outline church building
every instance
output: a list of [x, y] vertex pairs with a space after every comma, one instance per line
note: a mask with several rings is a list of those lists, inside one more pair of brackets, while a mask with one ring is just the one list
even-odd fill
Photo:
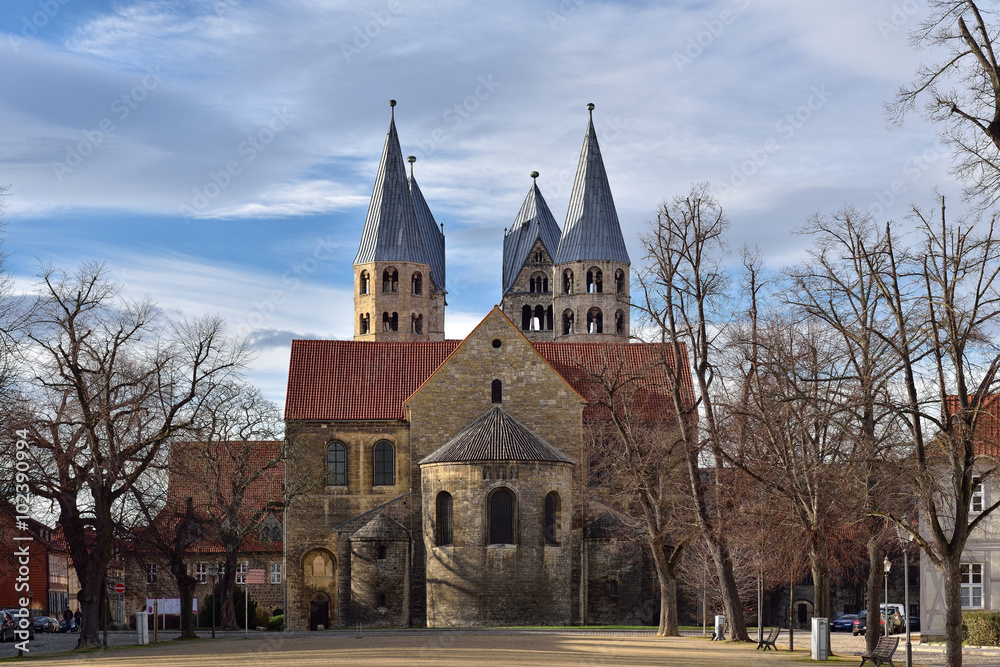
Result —
[[[286, 509], [287, 624], [293, 630], [354, 626], [421, 627], [656, 622], [658, 596], [646, 553], [635, 538], [636, 527], [599, 501], [600, 489], [588, 474], [593, 425], [608, 421], [595, 377], [613, 366], [644, 378], [643, 409], [656, 420], [671, 422], [674, 412], [666, 382], [673, 359], [667, 346], [630, 343], [630, 263], [590, 114], [565, 223], [561, 232], [538, 187], [536, 171], [524, 203], [504, 236], [501, 301], [464, 340], [445, 340], [445, 239], [410, 170], [404, 164], [393, 111], [354, 267], [354, 340], [295, 340], [292, 344], [285, 412], [288, 477], [308, 482], [308, 493], [290, 499]], [[681, 363], [685, 397], [693, 394], [687, 360]]]

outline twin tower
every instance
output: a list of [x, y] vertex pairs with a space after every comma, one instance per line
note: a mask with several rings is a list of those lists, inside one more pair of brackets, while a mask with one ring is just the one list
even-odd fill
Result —
[[[504, 236], [501, 309], [529, 339], [538, 341], [607, 342], [628, 340], [630, 327], [630, 264], [592, 119], [594, 104], [587, 104], [590, 116], [562, 233], [536, 183], [538, 172], [532, 172], [532, 186], [517, 216]], [[412, 174], [413, 155], [406, 159], [412, 165], [407, 175], [394, 121], [393, 110], [360, 246], [354, 264], [355, 288], [355, 341], [444, 341], [445, 277], [445, 240]]]

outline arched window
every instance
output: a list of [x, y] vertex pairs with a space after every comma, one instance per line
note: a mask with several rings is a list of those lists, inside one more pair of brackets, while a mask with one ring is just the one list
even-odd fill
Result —
[[543, 330], [545, 325], [545, 308], [541, 305], [537, 305], [534, 310], [532, 321], [532, 329], [538, 331]]
[[417, 334], [422, 334], [423, 324], [422, 314], [411, 314], [411, 332]]
[[441, 492], [437, 495], [436, 502], [436, 514], [435, 539], [437, 546], [453, 545], [453, 499], [450, 493], [446, 492]]
[[361, 335], [368, 334], [370, 330], [370, 316], [366, 313], [360, 315], [359, 320], [359, 332]]
[[594, 267], [587, 271], [587, 293], [600, 293], [603, 291], [602, 280], [603, 275], [601, 269]]
[[515, 544], [515, 527], [514, 523], [515, 507], [514, 496], [508, 488], [500, 487], [489, 497], [489, 544]]
[[551, 331], [553, 330], [553, 308], [550, 304], [546, 310], [546, 330]]
[[412, 294], [417, 295], [422, 295], [422, 274], [419, 272], [414, 272], [411, 279], [411, 290]]
[[545, 497], [544, 506], [544, 540], [546, 545], [558, 545], [559, 515], [561, 511], [561, 502], [558, 493], [552, 491]]
[[589, 310], [587, 316], [587, 332], [591, 334], [598, 334], [603, 333], [603, 316], [601, 310], [595, 307]]
[[532, 311], [530, 305], [526, 305], [522, 307], [522, 320], [521, 327], [523, 331], [529, 330], [531, 326]]
[[617, 335], [624, 335], [625, 331], [625, 316], [623, 310], [620, 309], [616, 311], [615, 318], [615, 330]]
[[368, 294], [370, 291], [370, 275], [367, 270], [363, 270], [360, 274], [359, 281], [359, 294]]
[[572, 310], [567, 309], [563, 312], [562, 319], [562, 330], [563, 335], [569, 335], [574, 333], [574, 315]]
[[623, 270], [617, 269], [615, 272], [615, 281], [616, 293], [620, 294], [624, 293], [625, 289], [625, 274]]
[[381, 441], [374, 446], [374, 474], [373, 483], [377, 486], [386, 486], [395, 484], [395, 471], [394, 448], [390, 442], [386, 441]]
[[574, 278], [572, 270], [566, 269], [563, 273], [563, 294], [571, 294], [573, 291], [573, 286]]
[[382, 319], [383, 332], [394, 332], [398, 331], [398, 315], [395, 311], [391, 315], [387, 312], [383, 312]]
[[530, 279], [530, 291], [533, 293], [546, 293], [549, 291], [548, 286], [548, 277], [543, 273], [539, 272], [532, 275]]
[[340, 442], [335, 441], [328, 444], [326, 452], [326, 484], [330, 486], [347, 486], [347, 467], [346, 448], [344, 444]]
[[491, 386], [491, 402], [494, 404], [502, 404], [502, 382], [498, 379], [493, 379]]
[[398, 292], [398, 271], [394, 268], [390, 267], [383, 270], [383, 292]]

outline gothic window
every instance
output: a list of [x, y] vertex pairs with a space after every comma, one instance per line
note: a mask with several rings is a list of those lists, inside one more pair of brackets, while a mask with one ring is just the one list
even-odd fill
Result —
[[412, 294], [417, 295], [422, 295], [422, 274], [419, 272], [414, 272], [412, 276], [411, 283], [411, 288]]
[[411, 332], [415, 334], [423, 334], [423, 323], [422, 314], [411, 314]]
[[381, 441], [374, 446], [374, 485], [379, 486], [395, 485], [395, 471], [394, 448], [392, 444], [387, 441]]
[[390, 267], [383, 270], [383, 292], [398, 292], [398, 271], [394, 268]]
[[574, 333], [574, 315], [572, 310], [567, 309], [563, 312], [562, 319], [562, 335], [569, 335]]
[[522, 330], [526, 331], [530, 329], [531, 326], [532, 312], [531, 308], [528, 304], [522, 307], [522, 318], [521, 326]]
[[263, 523], [259, 532], [259, 538], [261, 542], [281, 542], [283, 538], [283, 534], [282, 525], [279, 519], [273, 514], [269, 514], [267, 518]]
[[544, 329], [545, 319], [545, 310], [543, 306], [537, 305], [534, 310], [532, 321], [532, 329], [538, 331]]
[[491, 386], [491, 402], [494, 404], [502, 404], [502, 382], [498, 379], [493, 379]]
[[370, 291], [370, 275], [367, 270], [363, 270], [360, 274], [359, 281], [359, 294], [368, 294]]
[[436, 519], [435, 534], [437, 546], [453, 545], [453, 497], [447, 492], [441, 492], [437, 495], [436, 504]]
[[591, 334], [598, 334], [603, 333], [603, 316], [601, 310], [595, 307], [589, 310], [587, 316], [587, 332]]
[[623, 270], [617, 269], [615, 272], [615, 285], [617, 294], [623, 294], [625, 290], [625, 274]]
[[328, 486], [347, 486], [347, 467], [346, 448], [343, 443], [335, 441], [330, 443], [327, 447], [326, 454], [326, 477]]
[[603, 289], [602, 280], [602, 271], [598, 268], [594, 267], [587, 271], [587, 293], [602, 293]]
[[501, 487], [492, 494], [489, 499], [489, 544], [515, 544], [515, 524], [514, 520], [515, 510], [514, 496], [509, 489]]
[[558, 494], [554, 491], [548, 494], [545, 498], [544, 505], [544, 539], [546, 545], [558, 545], [559, 516], [561, 511], [561, 502]]
[[563, 294], [571, 294], [573, 291], [573, 286], [574, 278], [572, 270], [566, 269], [563, 273]]
[[369, 314], [365, 313], [360, 315], [359, 320], [359, 333], [362, 335], [368, 334], [370, 331], [370, 318]]
[[623, 310], [620, 309], [616, 311], [615, 318], [615, 331], [617, 335], [624, 335], [625, 331], [625, 318]]

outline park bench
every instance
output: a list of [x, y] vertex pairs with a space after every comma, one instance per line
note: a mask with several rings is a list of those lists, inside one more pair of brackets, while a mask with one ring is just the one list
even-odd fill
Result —
[[757, 649], [763, 648], [765, 652], [770, 649], [777, 651], [775, 643], [780, 633], [780, 627], [772, 627], [769, 631], [768, 636], [763, 638], [759, 643], [758, 641]]
[[728, 619], [724, 622], [724, 626], [722, 631], [721, 636], [717, 635], [713, 629], [713, 633], [712, 640], [715, 641], [717, 640], [720, 641], [724, 640], [729, 631], [729, 624]]
[[891, 638], [887, 637], [881, 637], [874, 651], [870, 653], [862, 653], [862, 659], [858, 667], [862, 667], [869, 659], [877, 667], [887, 663], [891, 667], [895, 667], [892, 657], [898, 646], [900, 638], [896, 637]]

